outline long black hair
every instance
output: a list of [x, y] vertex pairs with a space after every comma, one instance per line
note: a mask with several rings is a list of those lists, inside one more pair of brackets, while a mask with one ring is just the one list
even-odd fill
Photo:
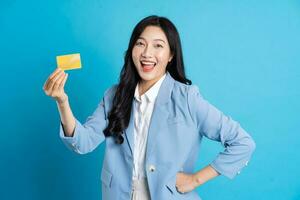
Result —
[[182, 83], [190, 85], [193, 83], [185, 77], [184, 63], [183, 60], [182, 49], [179, 34], [174, 24], [167, 18], [153, 15], [147, 17], [143, 19], [137, 24], [133, 30], [129, 43], [128, 48], [125, 53], [124, 64], [120, 74], [119, 82], [117, 86], [113, 101], [112, 107], [108, 115], [109, 124], [103, 131], [106, 137], [113, 136], [117, 144], [122, 144], [124, 140], [123, 135], [122, 137], [123, 132], [128, 126], [130, 118], [132, 106], [132, 102], [134, 97], [135, 88], [137, 84], [141, 79], [137, 71], [132, 59], [132, 50], [138, 38], [142, 33], [147, 26], [156, 26], [161, 28], [167, 37], [171, 52], [173, 56], [172, 60], [168, 64], [166, 69], [174, 79]]

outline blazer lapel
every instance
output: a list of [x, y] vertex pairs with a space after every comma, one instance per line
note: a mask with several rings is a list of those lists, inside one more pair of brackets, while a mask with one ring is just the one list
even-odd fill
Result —
[[156, 141], [158, 139], [160, 132], [158, 131], [162, 129], [160, 128], [166, 123], [169, 113], [167, 105], [170, 100], [171, 93], [173, 88], [174, 80], [169, 73], [168, 71], [167, 74], [164, 81], [163, 81], [158, 93], [154, 106], [150, 124], [149, 126], [147, 142], [146, 153], [146, 159], [148, 159], [154, 148]]
[[[167, 103], [169, 102], [171, 94], [173, 88], [174, 80], [169, 73], [170, 72], [165, 72], [167, 73], [165, 78], [162, 83], [157, 96], [154, 106], [150, 124], [149, 127], [147, 139], [146, 155], [146, 159], [150, 155], [153, 149], [156, 140], [159, 135], [159, 131], [161, 126], [165, 124], [168, 117], [169, 113], [167, 109]], [[134, 142], [134, 113], [135, 105], [134, 100], [133, 102], [129, 124], [126, 130], [125, 131], [125, 137], [126, 143], [124, 146], [125, 151], [127, 155], [133, 156]]]

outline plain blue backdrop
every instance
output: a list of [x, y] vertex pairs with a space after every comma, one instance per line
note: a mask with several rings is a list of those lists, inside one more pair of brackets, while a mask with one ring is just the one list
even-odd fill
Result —
[[[300, 157], [299, 152], [300, 142], [299, 121], [300, 105], [300, 2], [295, 0], [277, 1], [278, 0], [242, 1], [225, 0], [213, 1], [203, 0], [191, 2], [185, 1], [110, 1], [88, 0], [16, 1], [3, 0], [0, 4], [0, 64], [1, 68], [0, 101], [1, 110], [0, 143], [0, 199], [44, 200], [57, 199], [87, 199], [92, 200], [101, 199], [100, 177], [104, 148], [103, 143], [92, 153], [85, 155], [78, 155], [68, 150], [58, 137], [59, 117], [55, 101], [45, 95], [42, 89], [44, 82], [56, 67], [55, 55], [81, 52], [83, 69], [70, 71], [66, 88], [74, 115], [82, 122], [92, 113], [101, 99], [105, 90], [117, 81], [131, 32], [138, 21], [151, 14], [166, 16], [174, 22], [180, 32], [183, 48], [184, 58], [187, 75], [199, 88], [204, 97], [226, 114], [238, 121], [253, 137], [258, 146], [248, 166], [233, 180], [220, 176], [197, 188], [197, 192], [205, 200], [267, 200], [300, 200]], [[204, 139], [197, 164], [197, 171], [211, 162], [222, 148], [219, 143]]]

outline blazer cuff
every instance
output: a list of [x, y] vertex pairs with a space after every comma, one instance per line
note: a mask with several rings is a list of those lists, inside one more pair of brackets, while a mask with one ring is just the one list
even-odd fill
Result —
[[248, 151], [247, 151], [245, 156], [242, 158], [235, 159], [235, 162], [231, 157], [231, 161], [228, 160], [228, 157], [223, 156], [226, 154], [224, 152], [220, 153], [214, 161], [210, 163], [210, 166], [214, 168], [218, 173], [227, 177], [230, 179], [236, 178], [234, 177], [239, 174], [240, 174], [241, 170], [245, 167], [247, 166], [256, 147], [256, 145], [255, 143], [251, 138], [248, 143]]
[[229, 172], [223, 169], [222, 168], [222, 167], [217, 164], [216, 161], [212, 161], [214, 162], [210, 163], [210, 166], [215, 169], [215, 171], [221, 175], [222, 175], [230, 179], [233, 179], [236, 175], [238, 173]]
[[81, 126], [79, 125], [81, 125], [79, 121], [75, 118], [75, 127], [74, 131], [73, 136], [70, 137], [65, 135], [65, 133], [64, 128], [62, 123], [60, 120], [60, 126], [59, 135], [62, 140], [66, 146], [70, 149], [74, 151], [76, 151], [76, 146], [78, 142], [79, 132], [81, 130], [79, 130]]

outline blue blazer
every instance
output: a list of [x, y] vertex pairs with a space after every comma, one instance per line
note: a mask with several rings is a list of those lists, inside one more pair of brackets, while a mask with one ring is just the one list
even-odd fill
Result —
[[[176, 179], [176, 174], [180, 171], [187, 173], [191, 173], [195, 172], [194, 168], [198, 155], [198, 151], [203, 137], [220, 142], [224, 147], [224, 151], [218, 154], [214, 160], [210, 165], [219, 173], [231, 179], [235, 177], [248, 162], [255, 148], [255, 143], [249, 134], [235, 121], [232, 118], [225, 115], [201, 96], [197, 86], [184, 84], [174, 80], [168, 72], [164, 81], [163, 81], [156, 100], [149, 129], [146, 153], [146, 159], [145, 166], [151, 198], [154, 200], [167, 200], [172, 199], [185, 200], [197, 200], [201, 199], [195, 190], [187, 193], [181, 194], [175, 189]], [[129, 125], [124, 132], [124, 142], [120, 145], [115, 143], [114, 139], [110, 137], [105, 138], [103, 131], [108, 124], [107, 116], [111, 108], [116, 85], [114, 86], [106, 90], [103, 98], [92, 115], [87, 118], [86, 122], [82, 125], [76, 118], [76, 125], [73, 137], [65, 137], [64, 134], [62, 124], [60, 124], [60, 137], [67, 146], [74, 151], [80, 154], [84, 154], [93, 151], [100, 143], [105, 142], [105, 154], [101, 173], [102, 189], [102, 200], [130, 200], [131, 196], [131, 191], [133, 163], [133, 142], [134, 118], [132, 109]]]

